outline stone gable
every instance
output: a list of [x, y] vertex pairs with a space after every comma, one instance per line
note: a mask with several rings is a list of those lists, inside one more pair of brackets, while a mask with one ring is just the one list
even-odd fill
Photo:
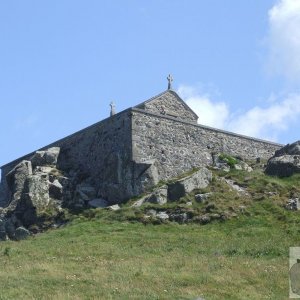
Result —
[[197, 123], [198, 117], [194, 111], [177, 95], [177, 93], [171, 90], [168, 90], [136, 106], [136, 108], [143, 109], [150, 112], [167, 116], [195, 123]]

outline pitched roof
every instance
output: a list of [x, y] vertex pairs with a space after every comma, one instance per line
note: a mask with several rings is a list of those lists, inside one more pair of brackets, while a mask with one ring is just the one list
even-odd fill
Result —
[[179, 102], [183, 104], [184, 107], [194, 115], [197, 120], [199, 117], [186, 103], [175, 91], [169, 89], [165, 91], [143, 102], [135, 106], [135, 108], [144, 108], [145, 104], [155, 100], [158, 98], [167, 94], [171, 94], [176, 97], [176, 98]]

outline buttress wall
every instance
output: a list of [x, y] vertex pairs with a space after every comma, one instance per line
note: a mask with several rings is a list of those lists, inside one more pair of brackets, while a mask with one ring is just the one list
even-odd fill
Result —
[[[130, 109], [128, 109], [78, 132], [44, 147], [38, 150], [44, 150], [53, 147], [60, 147], [60, 154], [58, 158], [58, 168], [65, 172], [66, 176], [73, 176], [77, 174], [83, 180], [88, 177], [94, 186], [99, 190], [98, 196], [117, 202], [120, 197], [123, 199], [129, 192], [129, 197], [131, 192], [125, 189], [129, 186], [125, 180], [131, 180], [130, 176], [125, 176], [132, 159], [131, 126], [131, 116]], [[5, 206], [10, 196], [8, 187], [6, 181], [6, 174], [14, 168], [17, 164], [23, 160], [29, 160], [35, 152], [33, 152], [22, 157], [2, 167], [2, 172], [0, 188], [0, 206]]]

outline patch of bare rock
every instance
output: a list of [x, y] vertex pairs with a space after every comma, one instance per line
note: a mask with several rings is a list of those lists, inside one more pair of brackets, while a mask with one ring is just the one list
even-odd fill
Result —
[[274, 156], [270, 158], [267, 164], [265, 171], [266, 174], [276, 176], [285, 177], [290, 176], [296, 173], [300, 173], [300, 140], [291, 144], [288, 144], [282, 148], [276, 151]]

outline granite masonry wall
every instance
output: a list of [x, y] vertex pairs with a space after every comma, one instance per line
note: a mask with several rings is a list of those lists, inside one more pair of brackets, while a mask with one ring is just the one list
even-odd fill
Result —
[[[98, 196], [109, 199], [121, 197], [123, 199], [128, 193], [123, 187], [128, 185], [124, 182], [128, 179], [126, 173], [132, 159], [131, 140], [131, 111], [129, 109], [104, 120], [78, 132], [44, 147], [41, 150], [56, 146], [61, 148], [57, 167], [67, 173], [77, 174], [83, 179], [90, 178], [94, 186], [101, 191]], [[0, 190], [0, 198], [4, 203], [9, 196], [5, 175], [23, 160], [28, 160], [35, 153], [30, 153], [2, 167], [2, 172]]]
[[[222, 152], [247, 159], [270, 158], [282, 145], [251, 138], [195, 124], [196, 115], [191, 113], [186, 107], [180, 108], [181, 102], [175, 103], [173, 108], [167, 103], [165, 110], [173, 111], [169, 114], [156, 113], [156, 107], [160, 107], [159, 98], [154, 100], [155, 104], [151, 111], [138, 108], [128, 109], [74, 134], [44, 147], [41, 150], [56, 146], [61, 148], [57, 167], [67, 174], [79, 174], [83, 180], [87, 177], [98, 191], [98, 197], [103, 197], [112, 203], [121, 202], [144, 191], [147, 187], [151, 187], [159, 181], [171, 178], [192, 168], [212, 164], [212, 154], [216, 152]], [[31, 153], [2, 167], [2, 180], [0, 186], [0, 207], [9, 197], [5, 175], [21, 161], [30, 159], [33, 153]], [[184, 121], [173, 114], [183, 114], [188, 120]]]
[[259, 158], [267, 159], [271, 157], [276, 150], [282, 147], [282, 145], [248, 137], [203, 126], [180, 120], [171, 117], [159, 115], [139, 109], [135, 108], [132, 114], [132, 125], [133, 159], [137, 162], [153, 159], [157, 161], [156, 165], [158, 169], [159, 179], [169, 179], [177, 175], [194, 167], [198, 167], [212, 163], [212, 154], [218, 152], [253, 160]]
[[145, 110], [148, 112], [152, 112], [158, 114], [169, 116], [182, 120], [186, 120], [190, 122], [197, 123], [198, 116], [185, 104], [185, 102], [180, 99], [176, 93], [171, 90], [167, 90], [167, 91], [135, 107], [137, 108]]

